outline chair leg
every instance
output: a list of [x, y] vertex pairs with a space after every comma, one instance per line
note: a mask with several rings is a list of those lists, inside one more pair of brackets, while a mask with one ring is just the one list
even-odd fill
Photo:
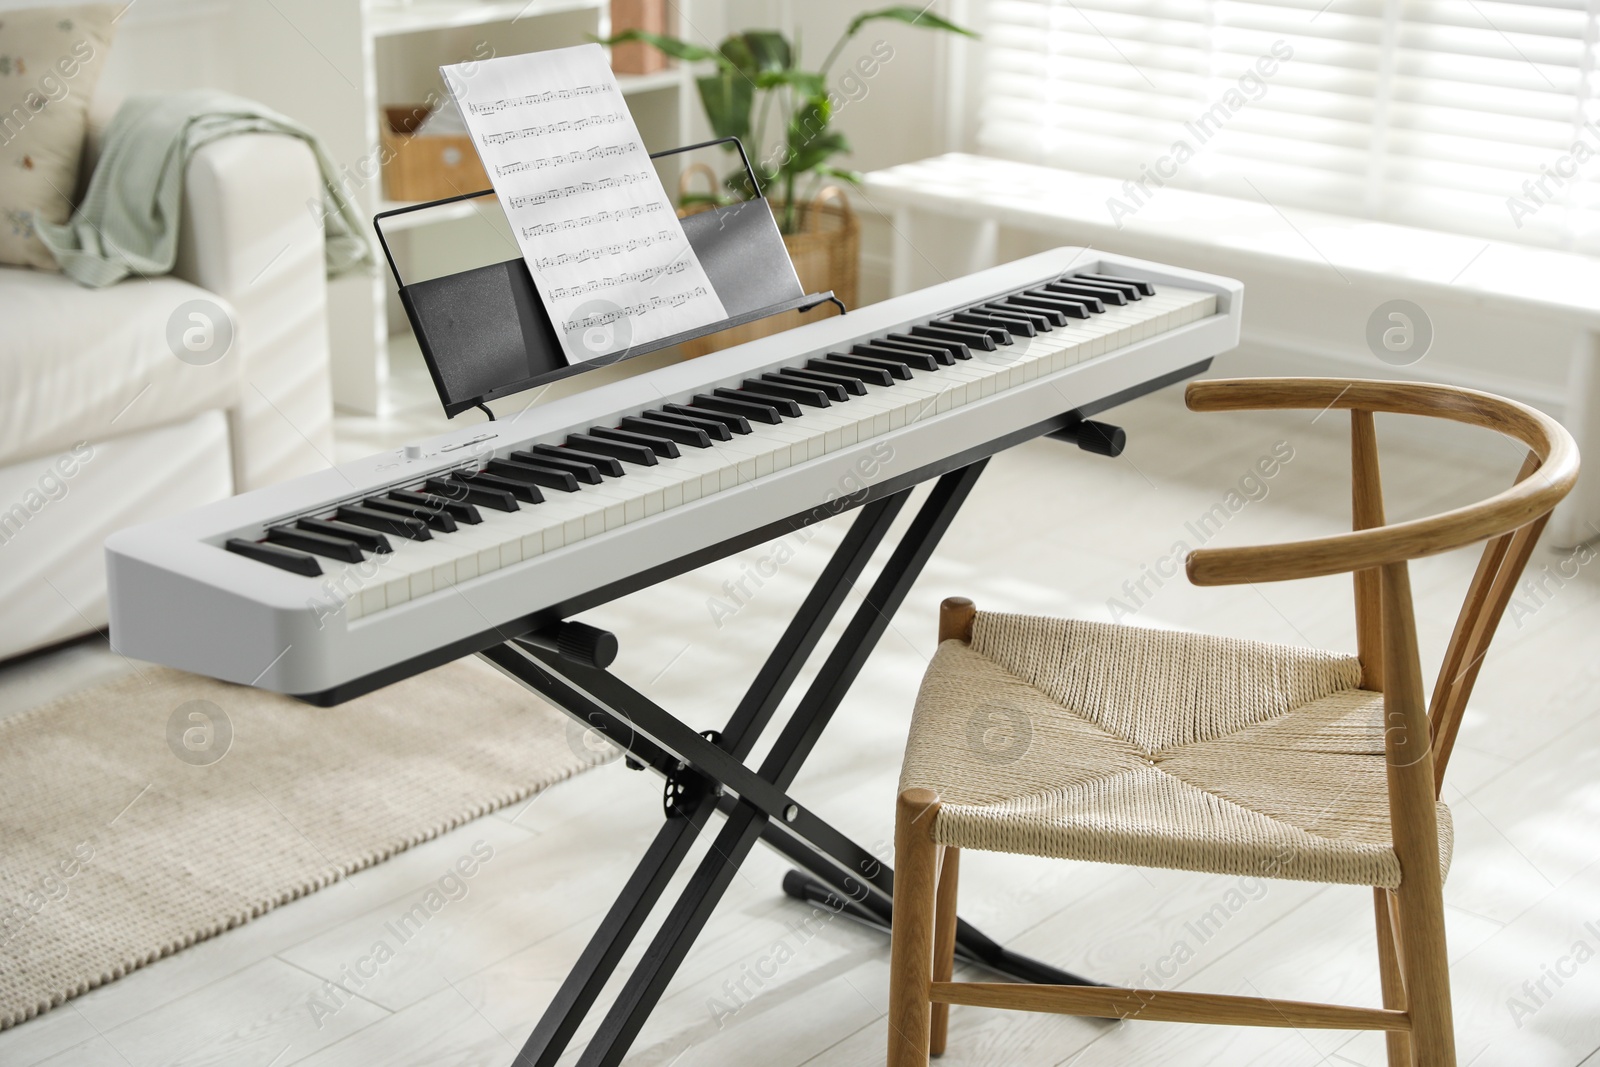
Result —
[[[1383, 887], [1374, 887], [1374, 898], [1383, 1005], [1388, 1009], [1406, 1010], [1406, 998], [1395, 935], [1394, 917], [1391, 907], [1391, 893]], [[1408, 1034], [1398, 1031], [1390, 1031], [1386, 1033], [1388, 1067], [1411, 1067], [1411, 1052]]]
[[1431, 755], [1431, 727], [1423, 698], [1409, 577], [1406, 563], [1384, 563], [1381, 572], [1381, 619], [1386, 770], [1394, 850], [1400, 866], [1398, 950], [1410, 1024], [1411, 1059], [1415, 1067], [1454, 1067], [1455, 1061], [1436, 811], [1435, 781]]
[[[937, 887], [933, 968], [932, 976], [934, 981], [947, 982], [952, 980], [957, 919], [957, 904], [960, 849], [946, 846], [943, 850], [940, 873]], [[949, 1004], [936, 1004], [932, 1006], [930, 1056], [941, 1056], [945, 1049], [948, 1031]]]
[[1398, 946], [1408, 1012], [1412, 1022], [1410, 1044], [1413, 1067], [1455, 1067], [1456, 1063], [1442, 900], [1440, 892], [1424, 892], [1402, 886], [1397, 892], [1399, 900]]
[[940, 802], [936, 793], [925, 789], [910, 789], [901, 794], [897, 803], [888, 1032], [888, 1067], [928, 1067], [931, 1020], [930, 986], [932, 979], [938, 850], [931, 833]]

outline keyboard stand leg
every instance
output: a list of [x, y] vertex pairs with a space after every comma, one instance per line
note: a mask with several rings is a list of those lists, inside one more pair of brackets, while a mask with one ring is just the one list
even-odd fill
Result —
[[688, 814], [668, 817], [563, 983], [516, 1059], [513, 1067], [553, 1067], [631, 943], [635, 938], [695, 841], [714, 805], [711, 797]]
[[[958, 918], [956, 948], [958, 958], [1015, 982], [1057, 985], [1098, 985], [1102, 984], [1011, 951], [988, 937], [965, 921]], [[856, 899], [849, 895], [849, 889], [842, 889], [821, 878], [792, 870], [783, 880], [783, 890], [789, 897], [843, 914], [889, 934], [891, 912], [888, 905], [878, 902], [875, 895], [866, 899]], [[769, 844], [790, 856], [798, 865], [807, 866], [801, 857], [790, 853], [769, 840]]]
[[[515, 1060], [515, 1067], [553, 1067], [686, 856], [716, 801], [710, 794], [668, 817]], [[737, 758], [747, 755], [910, 495], [902, 492], [864, 507], [731, 717], [719, 741]], [[677, 760], [643, 739], [626, 723], [588, 700], [578, 699], [522, 650], [506, 644], [483, 653], [491, 663], [628, 751], [631, 757], [665, 775], [675, 770]]]
[[[888, 866], [789, 797], [786, 792], [985, 466], [983, 460], [940, 477], [761, 765], [753, 770], [743, 762], [909, 495], [906, 491], [866, 505], [722, 732], [701, 735], [605, 670], [575, 663], [536, 643], [507, 643], [482, 653], [490, 662], [669, 779], [668, 818], [514, 1063], [514, 1067], [554, 1067], [714, 810], [726, 821], [579, 1058], [578, 1067], [613, 1067], [620, 1063], [755, 842], [763, 840], [856, 903], [855, 907], [887, 925], [893, 878]], [[962, 922], [957, 940], [965, 957], [1020, 980], [1085, 985], [1085, 980], [1013, 954]], [[797, 526], [821, 516], [798, 516]]]

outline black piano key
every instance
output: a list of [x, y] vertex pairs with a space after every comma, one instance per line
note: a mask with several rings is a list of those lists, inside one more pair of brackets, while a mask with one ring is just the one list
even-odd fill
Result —
[[536, 485], [518, 481], [482, 471], [455, 471], [450, 476], [451, 480], [475, 488], [483, 488], [507, 493], [516, 501], [534, 504], [543, 502], [543, 497]]
[[833, 362], [876, 369], [886, 372], [892, 379], [909, 380], [913, 377], [911, 367], [901, 361], [843, 353], [829, 353], [826, 358]]
[[603, 456], [644, 466], [652, 466], [658, 463], [655, 451], [647, 445], [605, 438], [589, 433], [568, 434], [566, 444], [581, 453]]
[[432, 510], [445, 512], [458, 521], [469, 524], [480, 524], [483, 518], [472, 503], [455, 500], [437, 494], [404, 489], [393, 491], [389, 494], [391, 498], [415, 504]]
[[1155, 295], [1155, 289], [1153, 284], [1142, 280], [1096, 272], [1083, 272], [1073, 276], [1106, 284], [1125, 285], [1134, 287], [1141, 295], [1146, 297]]
[[786, 398], [797, 403], [813, 407], [828, 407], [832, 403], [826, 393], [812, 386], [786, 382], [781, 379], [774, 380], [765, 378], [745, 378], [741, 384], [742, 388], [759, 394], [763, 393]]
[[438, 476], [427, 478], [423, 487], [417, 490], [452, 501], [466, 501], [468, 485], [464, 482], [450, 481]]
[[1097, 282], [1066, 276], [1044, 283], [1042, 287], [1060, 287], [1064, 291], [1075, 289], [1110, 303], [1121, 305], [1142, 298], [1130, 287]]
[[[1136, 286], [1110, 283], [1081, 277], [1068, 275], [1058, 278], [1047, 284], [1053, 285], [1079, 287], [1111, 303], [1123, 304], [1142, 299], [1142, 294]], [[1117, 299], [1113, 300], [1108, 294], [1114, 294]]]
[[909, 332], [915, 337], [927, 337], [943, 340], [960, 342], [971, 348], [992, 351], [999, 347], [989, 335], [977, 331], [967, 332], [958, 332], [947, 328], [918, 325], [911, 328]]
[[1058, 312], [1070, 318], [1088, 319], [1091, 313], [1087, 305], [1081, 302], [1043, 298], [1028, 294], [1018, 294], [1007, 298], [1006, 302], [1026, 307], [1039, 308]]
[[322, 568], [314, 556], [282, 545], [252, 541], [241, 538], [229, 538], [225, 544], [226, 550], [246, 557], [302, 576], [317, 577], [323, 574]]
[[1053, 287], [1039, 286], [1017, 295], [1067, 302], [1081, 305], [1090, 312], [1096, 314], [1104, 313], [1106, 300], [1097, 295], [1057, 291], [1052, 291]]
[[425, 484], [429, 492], [463, 503], [485, 507], [504, 512], [513, 512], [521, 509], [514, 494], [508, 489], [462, 481], [431, 477]]
[[[1077, 296], [1071, 293], [1053, 293], [1041, 285], [1016, 295], [1013, 299], [1040, 299], [1040, 301], [1052, 301], [1081, 308], [1092, 315], [1106, 315], [1106, 302], [1096, 296]], [[1072, 310], [1067, 309], [1067, 314], [1072, 314]]]
[[[705, 427], [680, 423], [666, 413], [658, 412], [650, 415], [624, 417], [620, 422], [623, 432], [635, 432], [641, 435], [653, 435], [677, 444], [700, 448], [710, 447], [711, 438]], [[726, 440], [726, 427], [720, 427]]]
[[1001, 329], [1013, 336], [1032, 337], [1038, 333], [1031, 323], [1021, 319], [1003, 319], [994, 315], [971, 312], [960, 312], [951, 316], [952, 320], [958, 323], [978, 326], [982, 328]]
[[1122, 284], [1070, 276], [1057, 279], [1053, 284], [1084, 286], [1091, 286], [1098, 292], [1108, 292], [1115, 293], [1121, 296], [1124, 302], [1137, 301], [1143, 299], [1143, 295], [1136, 286], [1129, 284]]
[[992, 323], [980, 323], [960, 322], [955, 316], [951, 316], [935, 320], [929, 324], [938, 328], [956, 330], [974, 330], [986, 335], [998, 345], [1007, 345], [1013, 343], [1010, 331], [1003, 327]]
[[[931, 351], [943, 362], [950, 363], [958, 359], [965, 360], [971, 358], [971, 350], [965, 342], [903, 333], [895, 333], [875, 342], [893, 344], [918, 350]], [[942, 352], [951, 359], [946, 360], [938, 354]]]
[[[1127, 304], [1128, 299], [1122, 290], [1073, 282], [1053, 282], [1039, 287], [1036, 291], [1043, 294], [1059, 294], [1089, 303], [1092, 310], [1103, 310], [1104, 303], [1119, 306]], [[1098, 301], [1103, 305], [1099, 308], [1094, 307], [1093, 301]]]
[[[943, 366], [953, 366], [958, 358], [952, 355], [952, 348], [958, 348], [964, 352], [969, 351], [964, 344], [942, 342], [925, 338], [918, 338], [916, 342], [883, 338], [873, 340], [872, 347], [879, 349], [884, 349], [897, 353], [907, 353], [933, 358], [935, 366], [927, 369], [937, 370]], [[916, 365], [923, 370], [920, 360]]]
[[266, 539], [270, 542], [311, 554], [351, 563], [359, 563], [365, 558], [358, 544], [348, 539], [288, 526], [276, 526], [267, 528]]
[[893, 376], [885, 369], [864, 364], [852, 364], [846, 360], [840, 360], [824, 358], [814, 358], [807, 361], [807, 369], [853, 378], [865, 384], [871, 384], [888, 387], [893, 385]]
[[1007, 306], [992, 303], [977, 306], [971, 310], [978, 314], [988, 315], [1001, 319], [1017, 319], [1030, 323], [1038, 332], [1049, 332], [1055, 328], [1057, 324], [1042, 312], [1037, 310], [1027, 310], [1013, 306]]
[[336, 517], [339, 521], [411, 540], [431, 540], [432, 534], [425, 523], [410, 517], [383, 510], [377, 510], [359, 505], [342, 505], [336, 511]]
[[572, 474], [579, 482], [587, 484], [601, 484], [603, 480], [600, 468], [593, 464], [575, 457], [563, 456], [558, 452], [554, 455], [549, 454], [555, 450], [549, 446], [535, 446], [535, 449], [514, 451], [510, 455], [514, 461], [531, 465], [547, 467]]
[[776, 425], [782, 421], [777, 407], [766, 403], [758, 403], [748, 399], [731, 398], [706, 394], [698, 394], [693, 399], [696, 407], [742, 416], [752, 421]]
[[571, 460], [590, 465], [608, 477], [619, 478], [624, 476], [626, 472], [619, 460], [607, 454], [575, 448], [566, 444], [558, 445], [536, 444], [530, 446], [527, 451], [537, 456], [544, 456], [552, 459]]
[[368, 508], [407, 516], [423, 521], [430, 529], [445, 533], [455, 532], [457, 525], [454, 517], [444, 511], [436, 510], [409, 501], [387, 497], [370, 497], [363, 500], [363, 505]]
[[776, 373], [816, 382], [834, 385], [848, 395], [865, 395], [867, 391], [864, 383], [858, 378], [833, 372], [816, 370], [809, 368], [785, 368]]
[[[811, 376], [803, 372], [796, 372], [780, 369], [779, 371], [765, 373], [761, 376], [763, 381], [776, 384], [787, 384], [799, 386], [819, 391], [833, 403], [845, 403], [849, 398], [849, 393], [842, 384]], [[855, 386], [863, 388], [859, 382], [854, 382]]]
[[[989, 305], [1019, 313], [1036, 315], [1046, 318], [1053, 326], [1058, 328], [1067, 326], [1069, 317], [1068, 313], [1058, 306], [1046, 307], [1017, 303], [1008, 297]], [[1070, 317], [1086, 318], [1088, 313], [1083, 309], [1081, 314], [1076, 314]]]
[[[411, 509], [414, 516], [428, 522], [433, 528], [442, 532], [454, 532], [457, 523], [481, 524], [481, 516], [472, 505], [455, 503], [437, 495], [406, 489], [391, 490], [385, 497], [366, 499], [365, 505], [393, 511], [392, 504]], [[450, 519], [450, 524], [434, 521], [441, 518]]]
[[343, 522], [312, 518], [303, 518], [296, 521], [296, 527], [300, 529], [328, 535], [352, 542], [364, 550], [380, 554], [390, 554], [393, 550], [387, 538], [382, 534]]
[[871, 344], [856, 344], [851, 347], [850, 355], [897, 362], [923, 371], [936, 371], [941, 363], [932, 353], [912, 351], [902, 348]]
[[801, 413], [798, 403], [773, 391], [769, 392], [743, 387], [736, 388], [724, 387], [713, 388], [713, 395], [726, 399], [747, 401], [767, 405], [775, 409], [780, 415], [792, 418], [799, 418]]
[[[541, 463], [506, 459], [491, 459], [488, 464], [488, 471], [497, 476], [531, 485], [568, 492], [576, 492], [580, 489], [577, 475], [572, 471]], [[597, 482], [599, 477], [597, 470], [593, 475]]]
[[[663, 410], [649, 410], [639, 417], [638, 421], [679, 427], [684, 429], [698, 431], [706, 435], [708, 441], [700, 447], [707, 447], [711, 441], [725, 441], [731, 439], [732, 434], [728, 427], [722, 423], [709, 418], [701, 418], [679, 414]], [[701, 444], [682, 437], [679, 442]]]
[[1020, 326], [1025, 326], [1033, 330], [1035, 335], [1050, 332], [1055, 328], [1051, 322], [1042, 316], [1026, 314], [1019, 309], [995, 309], [983, 308], [975, 309], [972, 313], [983, 317], [987, 317], [997, 324], [1015, 323]]
[[664, 408], [665, 412], [676, 417], [693, 419], [699, 422], [709, 421], [721, 425], [724, 429], [736, 434], [748, 434], [752, 432], [748, 421], [741, 413], [692, 405], [666, 404]]
[[[434, 493], [423, 493], [417, 490], [395, 490], [389, 494], [390, 498], [438, 512], [444, 512], [459, 523], [475, 526], [483, 522], [483, 515], [478, 514], [478, 505], [464, 499], [451, 498], [450, 494]], [[439, 485], [451, 485], [447, 481]]]
[[590, 428], [589, 433], [592, 437], [600, 438], [648, 448], [655, 456], [666, 458], [678, 458], [681, 453], [673, 439], [662, 435], [621, 428], [611, 428], [596, 426]]

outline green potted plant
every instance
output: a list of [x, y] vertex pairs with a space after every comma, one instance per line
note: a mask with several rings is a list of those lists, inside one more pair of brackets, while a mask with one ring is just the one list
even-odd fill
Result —
[[[697, 79], [697, 88], [711, 128], [717, 137], [738, 136], [751, 154], [761, 188], [751, 191], [743, 166], [735, 167], [723, 181], [728, 197], [719, 192], [686, 198], [684, 207], [759, 194], [774, 202], [780, 230], [785, 235], [800, 233], [806, 222], [798, 186], [809, 175], [812, 195], [827, 180], [858, 184], [860, 173], [835, 165], [834, 158], [852, 151], [844, 135], [830, 126], [837, 100], [829, 86], [830, 72], [849, 41], [869, 22], [885, 20], [969, 36], [977, 35], [919, 7], [898, 6], [857, 14], [814, 72], [802, 69], [799, 51], [781, 31], [753, 30], [730, 35], [715, 50], [661, 34], [629, 29], [602, 42], [611, 45], [640, 41], [684, 62], [713, 62], [716, 70]], [[774, 121], [783, 123], [781, 132], [770, 126]]]

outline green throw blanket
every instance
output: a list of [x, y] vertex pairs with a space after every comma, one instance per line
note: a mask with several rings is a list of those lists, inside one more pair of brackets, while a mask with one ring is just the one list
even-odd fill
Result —
[[170, 272], [176, 260], [182, 188], [187, 164], [194, 153], [217, 138], [260, 131], [302, 138], [315, 154], [323, 179], [323, 202], [318, 212], [324, 223], [328, 275], [334, 276], [372, 262], [372, 254], [359, 217], [338, 186], [337, 172], [313, 134], [302, 126], [252, 101], [213, 90], [132, 95], [118, 108], [106, 131], [101, 153], [82, 203], [63, 226], [37, 222], [38, 233], [68, 276], [87, 287], [106, 287], [131, 274], [160, 275]]

